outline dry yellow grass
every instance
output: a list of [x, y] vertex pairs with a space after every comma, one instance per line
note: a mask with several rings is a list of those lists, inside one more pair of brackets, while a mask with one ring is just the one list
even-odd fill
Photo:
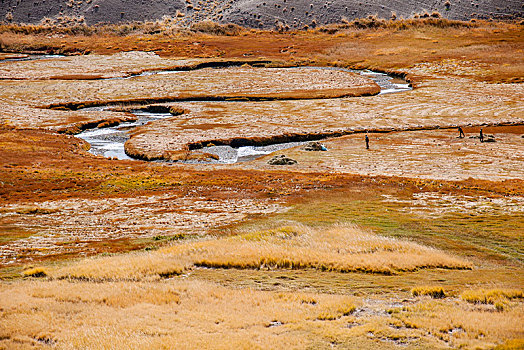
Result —
[[26, 270], [24, 270], [22, 274], [23, 274], [24, 277], [43, 277], [47, 276], [48, 273], [47, 270], [41, 267], [38, 267], [34, 268], [30, 268]]
[[138, 280], [144, 277], [164, 277], [178, 274], [195, 266], [218, 268], [267, 269], [279, 268], [296, 269], [310, 268], [327, 271], [349, 272], [353, 271], [371, 273], [393, 274], [402, 271], [412, 271], [422, 268], [439, 268], [462, 269], [471, 268], [471, 264], [464, 260], [434, 249], [411, 242], [379, 236], [350, 225], [336, 225], [331, 227], [311, 228], [304, 226], [290, 226], [269, 230], [250, 232], [242, 235], [196, 242], [181, 243], [152, 252], [85, 260], [54, 272], [53, 276], [60, 278], [107, 280]]
[[[502, 289], [508, 287], [519, 288], [520, 267], [493, 260], [483, 261], [480, 251], [472, 255], [480, 265], [496, 265], [503, 275], [496, 284], [475, 270], [457, 278], [463, 271], [424, 271], [424, 278], [412, 279], [413, 273], [385, 276], [337, 273], [351, 270], [389, 274], [431, 267], [458, 268], [472, 267], [467, 261], [412, 242], [388, 239], [347, 225], [321, 228], [291, 227], [251, 232], [233, 237], [184, 242], [152, 252], [85, 260], [48, 273], [51, 279], [0, 282], [0, 348], [54, 347], [63, 349], [156, 348], [359, 348], [491, 348], [502, 343], [507, 348], [522, 348], [524, 311], [521, 292]], [[196, 36], [154, 44], [138, 43], [137, 37], [90, 38], [85, 44], [77, 37], [19, 37], [4, 33], [18, 47], [59, 46], [80, 40], [76, 46], [100, 52], [123, 51], [137, 47], [173, 56], [222, 55], [240, 57], [256, 48], [262, 56], [307, 62], [389, 70], [409, 75], [416, 88], [407, 95], [384, 95], [365, 99], [300, 102], [300, 112], [292, 113], [293, 102], [249, 104], [228, 102], [227, 114], [217, 111], [221, 104], [210, 104], [198, 114], [231, 124], [235, 114], [243, 126], [251, 115], [270, 123], [303, 127], [308, 132], [350, 127], [346, 112], [351, 110], [353, 127], [428, 126], [517, 120], [520, 116], [522, 90], [519, 84], [484, 84], [488, 82], [522, 82], [522, 28], [491, 26], [475, 28], [421, 28], [417, 30], [347, 30], [331, 37], [310, 32], [269, 38], [260, 32], [236, 38]], [[30, 149], [45, 152], [41, 145], [27, 146], [26, 157], [14, 155], [4, 168], [5, 195], [23, 204], [39, 194], [53, 198], [99, 195], [99, 191], [79, 191], [75, 182], [93, 184], [61, 166], [46, 177], [31, 175], [55, 165], [27, 155]], [[27, 121], [19, 116], [30, 115], [31, 126], [51, 128], [100, 118], [100, 112], [41, 111], [28, 104], [27, 93], [7, 94], [4, 109], [5, 124], [21, 125]], [[500, 287], [500, 291], [464, 292], [463, 298], [408, 298], [409, 287], [438, 282], [453, 291], [462, 288], [457, 281]], [[38, 93], [33, 101], [72, 102], [89, 98], [62, 81], [32, 82]], [[203, 176], [219, 197], [237, 191], [239, 196], [251, 195], [239, 181], [217, 180], [222, 174], [214, 170], [203, 174], [187, 173], [186, 178]], [[119, 97], [110, 91], [96, 91], [101, 81], [86, 81], [82, 91], [118, 100], [126, 100], [136, 89]], [[481, 230], [492, 224], [491, 220], [469, 214], [471, 221], [478, 220], [479, 232], [460, 232], [462, 239], [484, 240]], [[338, 276], [350, 276], [363, 285], [357, 290], [335, 289]], [[252, 284], [267, 291], [255, 291], [236, 281], [240, 272], [258, 273]], [[197, 265], [248, 269], [309, 268], [304, 271], [273, 271], [200, 269]], [[103, 183], [123, 189], [138, 187], [136, 179], [114, 181], [112, 175]], [[443, 237], [443, 247], [469, 254], [452, 235]], [[35, 217], [59, 215], [30, 208], [24, 214], [35, 228]], [[90, 233], [91, 229], [77, 220], [94, 212], [75, 210], [75, 225]], [[295, 283], [279, 284], [265, 277], [274, 272]], [[62, 163], [73, 170], [78, 162], [56, 151]], [[208, 188], [195, 181], [194, 187], [184, 188], [179, 193], [193, 191], [204, 194]], [[215, 282], [219, 273], [225, 276], [220, 284], [202, 281], [201, 271], [215, 275], [207, 278]], [[323, 283], [315, 286], [296, 274], [310, 273]], [[515, 185], [499, 182], [478, 185], [485, 190]], [[417, 239], [459, 227], [442, 225], [441, 231], [424, 231]], [[270, 183], [297, 181], [295, 175], [286, 174]], [[345, 295], [331, 295], [336, 290], [340, 293], [364, 293], [362, 300]], [[411, 225], [399, 225], [402, 235], [412, 235]], [[146, 206], [157, 222], [159, 213], [153, 203]], [[372, 211], [380, 225], [391, 225], [378, 212]], [[85, 172], [108, 176], [98, 165]], [[362, 284], [364, 277], [380, 283], [370, 288]], [[195, 127], [207, 125], [202, 119], [190, 116]], [[293, 44], [296, 54], [287, 54], [282, 48]], [[63, 85], [66, 95], [48, 89]], [[362, 197], [370, 195], [370, 189], [357, 189]], [[418, 292], [431, 294], [434, 287], [423, 287]], [[73, 64], [73, 75], [58, 77], [81, 78]], [[115, 112], [103, 120], [125, 117]], [[263, 179], [251, 171], [241, 176]], [[336, 189], [338, 185], [326, 180], [325, 187]], [[40, 268], [25, 273], [29, 276], [39, 275]], [[210, 210], [199, 217], [211, 217], [216, 211]], [[321, 118], [330, 122], [317, 130]], [[404, 182], [399, 182], [397, 191], [405, 192]], [[174, 225], [163, 223], [160, 229], [169, 230]], [[315, 208], [315, 218], [327, 214]], [[117, 82], [115, 91], [122, 92], [122, 82]], [[472, 183], [450, 185], [474, 188]], [[305, 191], [310, 187], [297, 185], [297, 191]], [[188, 135], [187, 129], [170, 135]], [[503, 247], [509, 240], [492, 242]], [[110, 225], [120, 226], [123, 221], [115, 220]], [[274, 192], [290, 191], [290, 185]], [[375, 21], [358, 25], [373, 27]], [[428, 222], [409, 221], [414, 226]], [[323, 292], [299, 293], [305, 289]], [[324, 171], [315, 164], [313, 172]], [[392, 279], [403, 283], [387, 285]], [[274, 115], [286, 115], [281, 122]], [[139, 168], [129, 165], [129, 173]], [[207, 141], [212, 130], [205, 130]], [[135, 220], [146, 220], [126, 213]], [[142, 230], [151, 233], [152, 225]], [[116, 165], [111, 172], [121, 172]], [[242, 113], [234, 113], [235, 105]]]
[[304, 348], [313, 343], [313, 338], [327, 345], [331, 339], [318, 335], [325, 322], [333, 322], [337, 327], [355, 307], [351, 296], [268, 292], [228, 289], [215, 284], [196, 281], [186, 282], [180, 279], [163, 282], [118, 282], [102, 283], [53, 281], [49, 282], [37, 281], [22, 282], [16, 285], [0, 285], [0, 306], [3, 311], [0, 315], [0, 348], [5, 347], [53, 344], [62, 349], [79, 348], [89, 349], [202, 348]]
[[519, 350], [524, 348], [524, 339], [512, 339], [500, 345], [495, 348], [497, 350]]
[[524, 293], [522, 290], [514, 289], [478, 289], [476, 290], [468, 290], [464, 291], [461, 295], [461, 299], [470, 303], [477, 304], [495, 304], [498, 302], [503, 302], [515, 299], [524, 299]]
[[[140, 282], [132, 281], [95, 283], [87, 281], [30, 280], [0, 284], [0, 348], [22, 348], [52, 345], [60, 349], [112, 349], [131, 348], [135, 349], [158, 348], [197, 349], [203, 348], [224, 349], [281, 349], [328, 348], [333, 345], [342, 348], [375, 349], [379, 347], [384, 349], [395, 348], [402, 345], [411, 348], [449, 348], [486, 349], [502, 343], [519, 344], [511, 339], [523, 338], [524, 303], [517, 302], [500, 312], [493, 312], [457, 299], [427, 300], [406, 303], [371, 295], [361, 300], [355, 297], [331, 294], [270, 291], [230, 288], [218, 284], [185, 277], [178, 277], [169, 280]], [[403, 305], [386, 312], [388, 305]]]
[[444, 299], [444, 300], [433, 300], [420, 303], [412, 307], [405, 308], [394, 316], [402, 321], [406, 326], [428, 332], [430, 336], [435, 337], [453, 348], [467, 348], [472, 349], [481, 348], [491, 348], [505, 339], [518, 339], [524, 337], [524, 303], [519, 303], [506, 309], [502, 312], [496, 312], [483, 308], [479, 308], [460, 301]]
[[411, 290], [412, 295], [415, 296], [423, 296], [425, 295], [430, 296], [433, 298], [442, 298], [446, 297], [446, 293], [442, 287], [436, 286], [424, 286], [420, 287], [416, 287]]
[[[409, 271], [421, 268], [470, 268], [470, 264], [460, 259], [415, 243], [378, 236], [350, 225], [314, 229], [302, 226], [281, 228], [276, 230], [249, 233], [243, 236], [207, 242], [198, 246], [199, 252], [192, 257], [194, 264], [208, 267], [241, 268], [311, 268], [322, 270], [345, 272], [356, 271], [391, 274], [400, 271]], [[181, 247], [172, 247], [173, 252]]]
[[171, 276], [181, 274], [188, 266], [183, 264], [180, 259], [176, 259], [171, 255], [163, 254], [159, 252], [133, 253], [111, 257], [96, 258], [83, 260], [78, 263], [55, 272], [53, 276], [60, 278], [71, 278], [83, 280], [107, 281], [128, 280], [139, 280], [145, 277], [154, 278]]

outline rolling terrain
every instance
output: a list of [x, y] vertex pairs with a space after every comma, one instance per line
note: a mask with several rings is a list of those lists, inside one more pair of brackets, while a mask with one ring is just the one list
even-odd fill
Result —
[[[338, 25], [309, 31], [240, 30], [235, 36], [200, 31], [130, 32], [65, 32], [63, 27], [0, 25], [0, 89], [0, 349], [203, 349], [523, 349], [524, 343], [524, 27], [518, 23], [492, 21], [460, 22], [428, 18], [399, 21], [382, 28]], [[238, 149], [314, 139], [322, 144], [296, 144], [235, 162], [221, 162], [220, 146]], [[84, 134], [98, 134], [111, 146], [97, 153], [98, 144]], [[392, 92], [377, 76], [403, 86]], [[112, 146], [118, 142], [126, 158], [115, 157]], [[274, 157], [292, 162], [273, 163]]]
[[105, 23], [119, 23], [135, 21], [150, 21], [161, 20], [165, 15], [181, 26], [189, 26], [195, 23], [209, 20], [221, 23], [231, 23], [254, 28], [268, 28], [279, 27], [291, 29], [298, 29], [333, 23], [376, 15], [381, 18], [410, 18], [417, 14], [422, 15], [436, 11], [446, 18], [456, 20], [468, 20], [472, 18], [485, 19], [510, 19], [521, 18], [524, 14], [522, 2], [518, 0], [428, 0], [421, 1], [407, 0], [392, 1], [388, 0], [363, 1], [355, 0], [332, 0], [328, 1], [310, 0], [219, 0], [213, 1], [193, 0], [35, 0], [0, 0], [0, 19], [10, 22], [21, 23], [38, 23], [47, 18], [54, 19], [67, 24], [79, 22], [88, 24]]

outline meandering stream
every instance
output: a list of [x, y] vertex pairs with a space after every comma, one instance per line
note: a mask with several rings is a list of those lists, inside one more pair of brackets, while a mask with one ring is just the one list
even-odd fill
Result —
[[[82, 132], [76, 136], [88, 142], [91, 146], [90, 152], [94, 154], [110, 158], [125, 159], [133, 159], [124, 152], [124, 144], [129, 138], [129, 131], [137, 127], [155, 120], [172, 117], [171, 113], [152, 113], [139, 110], [131, 111], [138, 119], [133, 122], [125, 122], [115, 126], [97, 129], [90, 129]], [[249, 160], [280, 150], [295, 147], [305, 143], [306, 142], [291, 142], [289, 143], [282, 143], [263, 146], [248, 146], [236, 148], [229, 146], [215, 146], [206, 148], [206, 153], [214, 154], [218, 156], [219, 160], [206, 161], [206, 163], [216, 163], [229, 164]], [[380, 94], [387, 94], [408, 91], [412, 89], [409, 83], [402, 79], [393, 77], [387, 74], [366, 70], [359, 71], [334, 67], [300, 67], [306, 69], [322, 69], [337, 70], [357, 73], [365, 76], [375, 81], [381, 88]], [[141, 75], [162, 74], [169, 74], [179, 72], [177, 71], [158, 71], [144, 73]], [[91, 110], [103, 110], [110, 107], [95, 107], [89, 109]], [[191, 164], [203, 161], [186, 161]], [[128, 79], [136, 76], [126, 78]]]
[[[1, 59], [0, 62], [21, 61], [28, 61], [46, 59], [62, 58], [67, 56], [56, 54], [20, 54], [19, 57], [7, 58]], [[17, 54], [12, 54], [15, 55]]]

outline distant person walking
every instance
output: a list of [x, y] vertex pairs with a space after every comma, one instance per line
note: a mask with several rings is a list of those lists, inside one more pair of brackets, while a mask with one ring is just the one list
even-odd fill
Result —
[[365, 136], [366, 149], [369, 149], [369, 138], [367, 134]]
[[465, 135], [461, 127], [459, 125], [458, 129], [459, 133], [459, 138], [464, 138], [465, 136]]
[[481, 127], [480, 131], [480, 135], [479, 136], [480, 142], [484, 142], [484, 140], [483, 131]]

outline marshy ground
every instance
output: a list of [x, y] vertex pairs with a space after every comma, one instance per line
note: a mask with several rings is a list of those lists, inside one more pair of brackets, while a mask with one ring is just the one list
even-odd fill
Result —
[[[52, 37], [5, 32], [4, 47], [26, 51], [69, 49], [93, 54], [19, 61], [16, 54], [2, 55], [0, 77], [0, 347], [11, 348], [286, 348], [522, 348], [524, 341], [523, 261], [524, 213], [524, 77], [524, 39], [522, 25], [502, 23], [471, 23], [447, 28], [433, 26], [399, 29], [340, 29], [331, 34], [321, 31], [286, 33], [247, 31], [237, 36], [185, 35], [73, 36]], [[89, 143], [74, 136], [82, 130], [107, 127], [134, 120], [138, 109], [169, 113], [166, 117], [132, 129], [124, 149], [131, 157], [162, 161], [116, 160], [88, 153]], [[328, 151], [304, 151], [301, 145], [238, 164], [210, 164], [206, 146], [260, 144], [301, 140], [320, 136]], [[410, 82], [414, 90], [381, 95], [377, 84], [364, 76], [349, 72], [296, 66], [334, 66], [387, 72]], [[298, 162], [293, 165], [268, 165], [269, 158], [282, 153]], [[481, 142], [477, 137], [481, 128], [497, 142]], [[458, 139], [457, 125], [462, 127], [467, 137]], [[365, 149], [364, 132], [370, 137], [370, 150]], [[197, 165], [178, 161], [197, 158]]]

